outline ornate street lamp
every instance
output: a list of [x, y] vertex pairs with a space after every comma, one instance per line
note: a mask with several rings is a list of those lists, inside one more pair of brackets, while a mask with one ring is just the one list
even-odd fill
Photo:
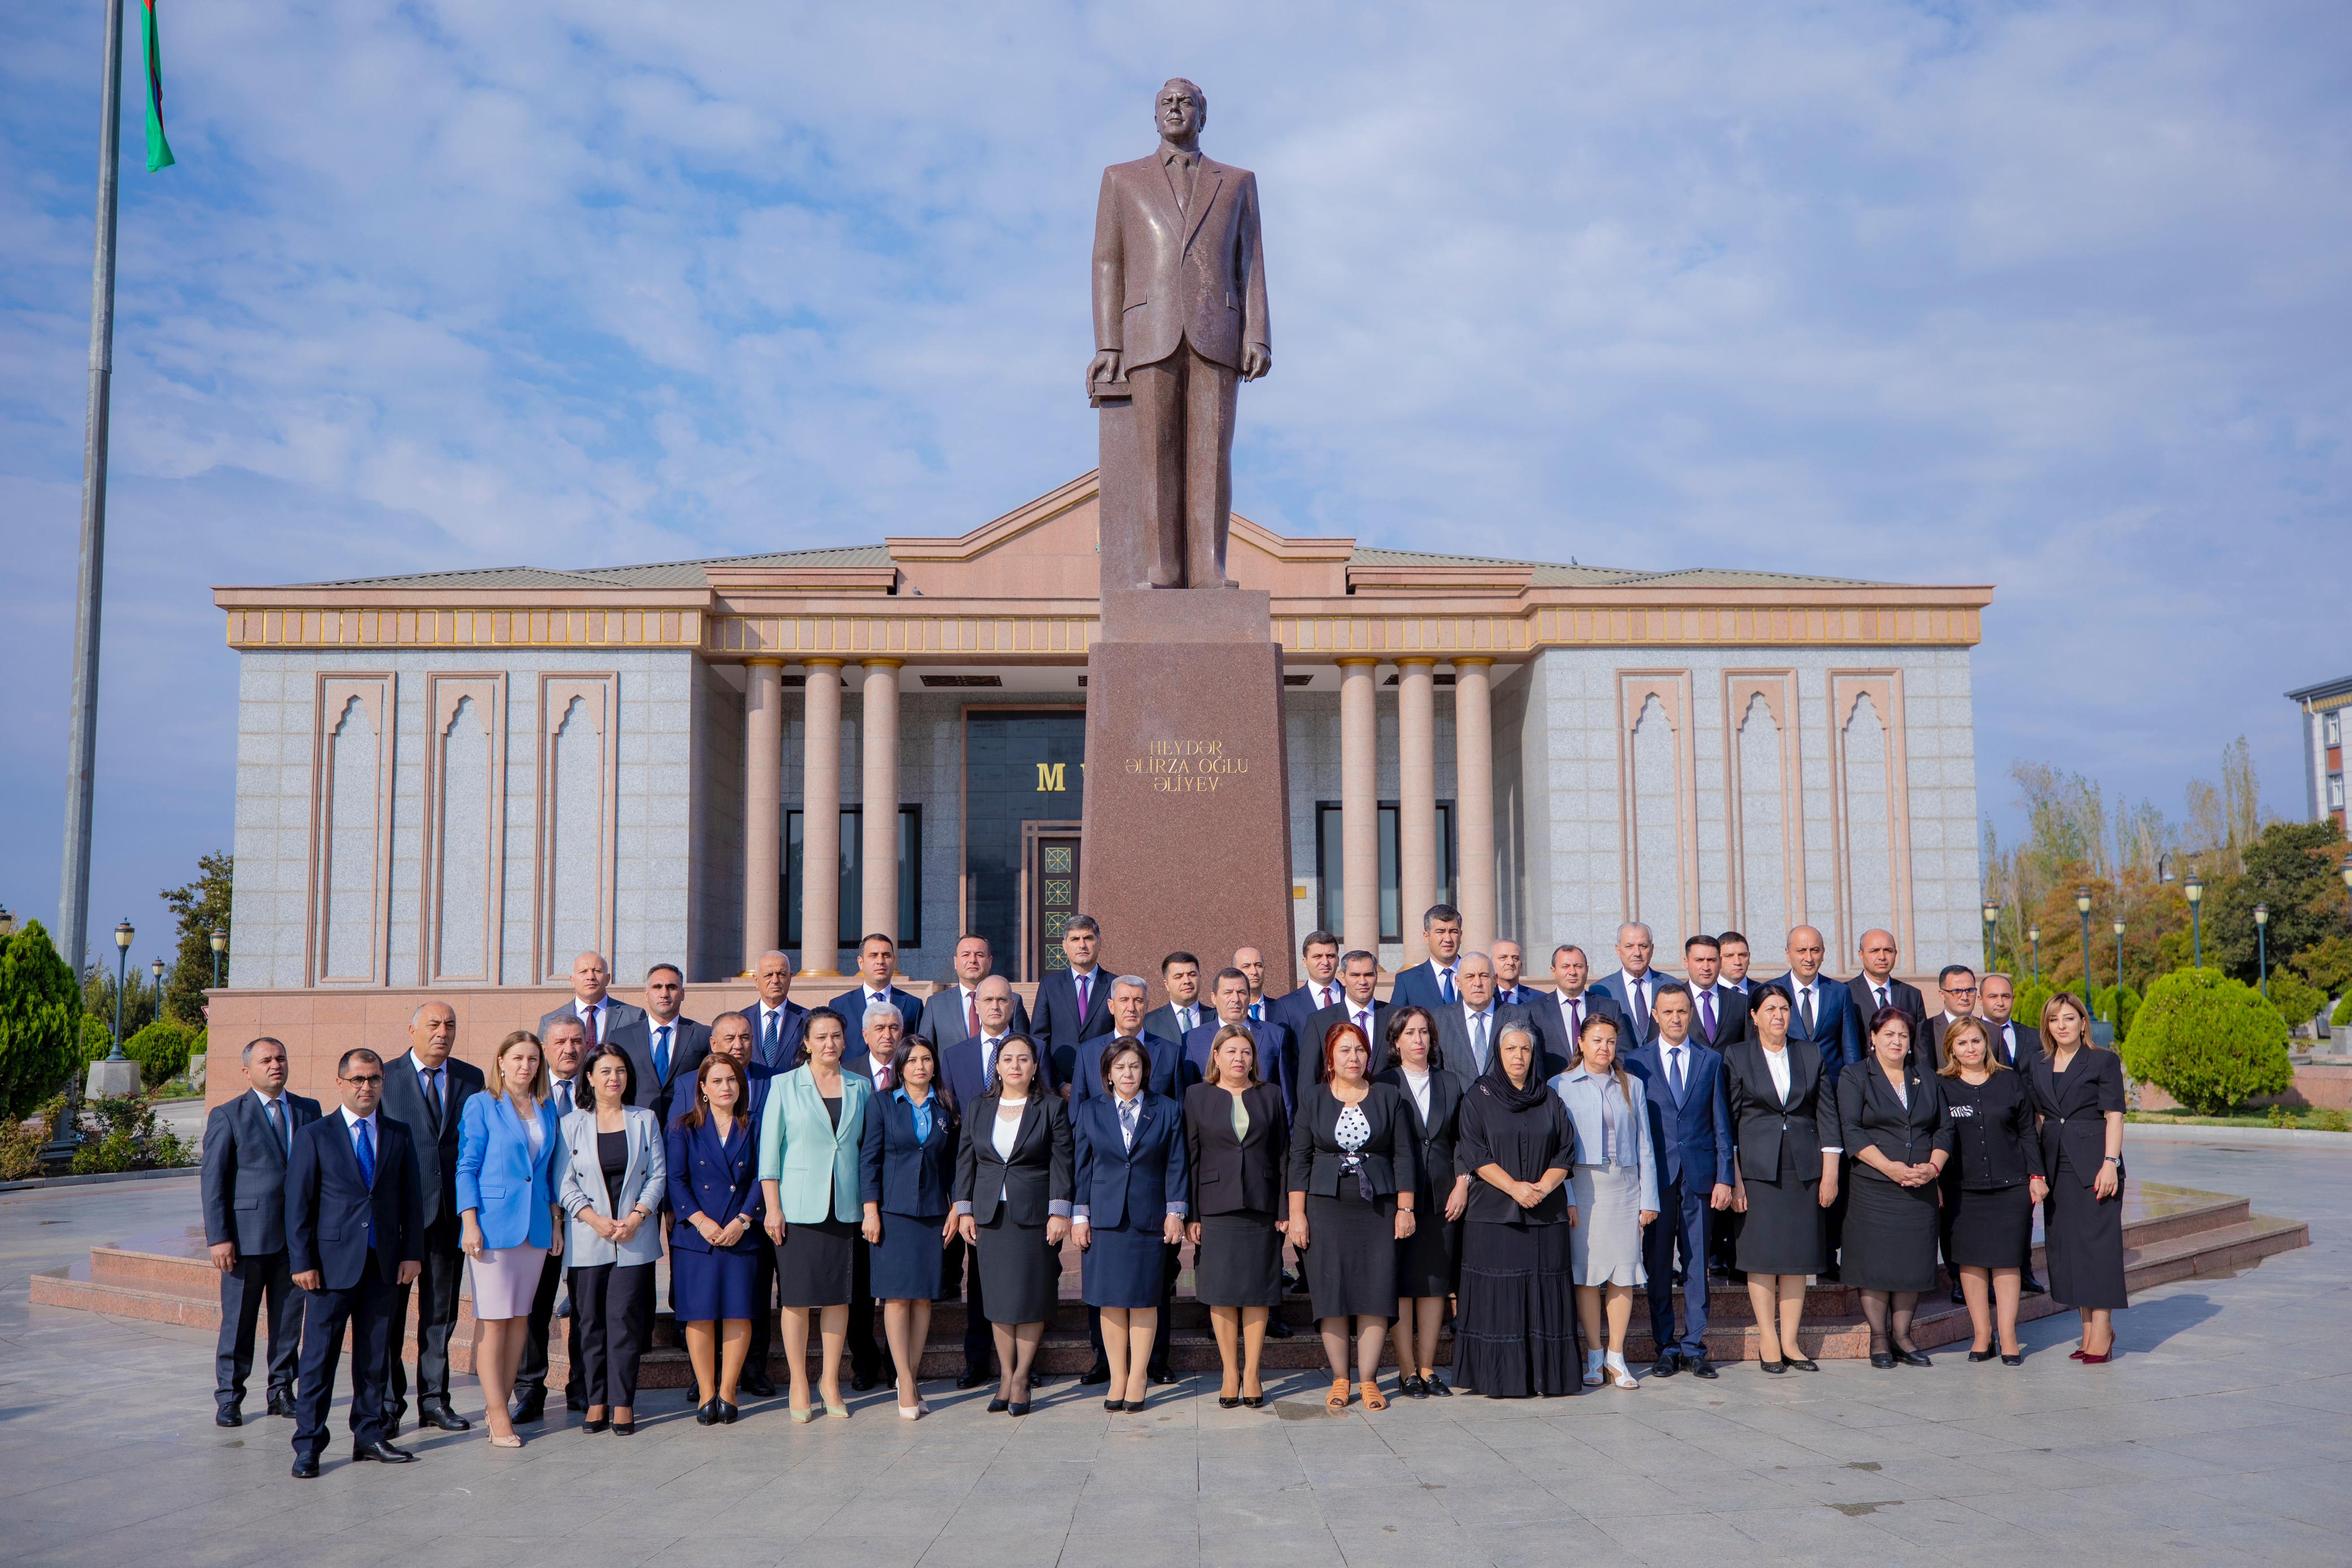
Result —
[[127, 953], [135, 936], [134, 929], [126, 917], [115, 929], [114, 935], [119, 952], [117, 993], [115, 1002], [112, 1046], [107, 1060], [116, 1062], [128, 1060], [123, 1049], [122, 1011], [124, 994], [127, 988]]
[[2028, 927], [2028, 935], [2032, 951], [2032, 984], [2039, 986], [2039, 940], [2041, 933], [2037, 924]]
[[2192, 967], [2201, 968], [2201, 919], [2200, 907], [2203, 888], [2201, 879], [2193, 870], [2185, 880], [2184, 894], [2192, 913]]
[[2258, 934], [2258, 950], [2262, 992], [2267, 999], [2269, 996], [2267, 978], [2266, 930], [2269, 915], [2266, 904], [2258, 903], [2252, 913]]
[[[2116, 941], [2116, 984], [2119, 989], [2124, 983], [2124, 968], [2123, 944], [2126, 923], [2118, 916], [2112, 921], [2112, 929]], [[2120, 1014], [2121, 1001], [2119, 996], [2117, 1004], [2118, 1017], [2115, 1021], [2120, 1026]]]
[[0, 937], [11, 936], [15, 932], [16, 923], [14, 915], [4, 906], [0, 906]]
[[1985, 968], [1987, 973], [1991, 973], [1996, 965], [1995, 944], [1995, 928], [2000, 906], [1989, 897], [1982, 903], [1981, 911], [1984, 923]]
[[2084, 999], [2086, 1006], [2091, 1005], [2089, 994], [2093, 988], [2088, 957], [2090, 944], [2090, 912], [2093, 903], [2091, 889], [2087, 883], [2078, 887], [2075, 902], [2082, 925], [2083, 987], [2085, 994]]
[[222, 978], [222, 964], [228, 939], [228, 932], [224, 928], [215, 927], [209, 933], [209, 944], [213, 954], [214, 988], [220, 988]]

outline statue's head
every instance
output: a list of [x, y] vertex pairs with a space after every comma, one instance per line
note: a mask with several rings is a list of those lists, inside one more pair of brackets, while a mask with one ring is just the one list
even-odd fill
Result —
[[1197, 134], [1206, 122], [1206, 94], [1188, 78], [1177, 78], [1167, 81], [1159, 91], [1155, 110], [1155, 124], [1164, 139], [1173, 140]]

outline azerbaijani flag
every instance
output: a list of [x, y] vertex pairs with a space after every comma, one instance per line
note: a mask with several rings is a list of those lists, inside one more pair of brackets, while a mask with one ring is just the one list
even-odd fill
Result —
[[166, 138], [163, 116], [163, 92], [161, 81], [160, 46], [155, 16], [155, 0], [141, 0], [141, 17], [146, 69], [146, 114], [147, 169], [154, 172], [176, 162]]

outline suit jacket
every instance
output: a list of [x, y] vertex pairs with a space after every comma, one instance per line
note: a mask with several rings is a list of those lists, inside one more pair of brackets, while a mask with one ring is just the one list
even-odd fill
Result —
[[2034, 1108], [2039, 1116], [2043, 1172], [2053, 1186], [2060, 1178], [2062, 1152], [2070, 1176], [2087, 1191], [2105, 1160], [2105, 1115], [2126, 1111], [2123, 1067], [2115, 1052], [2086, 1045], [2078, 1046], [2063, 1084], [2056, 1072], [2053, 1054], [2046, 1050], [2033, 1057], [2027, 1074], [2033, 1090]]
[[1693, 1020], [1690, 1038], [1718, 1051], [1733, 1042], [1748, 1036], [1749, 1006], [1748, 998], [1736, 988], [1719, 981], [1711, 988], [1717, 1026], [1712, 1036], [1705, 1029], [1705, 1012], [1699, 1005], [1700, 992], [1694, 988], [1692, 992]]
[[1183, 1103], [1188, 1166], [1192, 1179], [1190, 1215], [1194, 1218], [1244, 1211], [1287, 1214], [1284, 1197], [1288, 1155], [1288, 1124], [1277, 1085], [1262, 1082], [1243, 1092], [1242, 1101], [1249, 1121], [1246, 1136], [1237, 1142], [1234, 1134], [1231, 1092], [1218, 1086], [1197, 1082], [1185, 1089]]
[[614, 1025], [610, 1039], [630, 1058], [635, 1074], [635, 1092], [629, 1103], [654, 1112], [657, 1127], [666, 1126], [677, 1087], [683, 1082], [690, 1095], [695, 1072], [709, 1051], [709, 1026], [681, 1017], [675, 1021], [670, 1041], [668, 1082], [663, 1082], [655, 1071], [653, 1019], [642, 1013], [637, 1018]]
[[412, 1050], [386, 1061], [379, 1117], [400, 1121], [408, 1130], [416, 1153], [422, 1184], [423, 1225], [429, 1229], [445, 1223], [454, 1228], [460, 1206], [457, 1203], [457, 1172], [460, 1124], [466, 1099], [484, 1089], [483, 1072], [452, 1055], [444, 1062], [443, 1092], [446, 1109], [438, 1112], [427, 1105]]
[[[1910, 1015], [1916, 1038], [1927, 1017], [1924, 997], [1917, 988], [1890, 975], [1888, 985], [1891, 1004]], [[1864, 1039], [1864, 1051], [1867, 1051], [1867, 1025], [1878, 1007], [1874, 989], [1865, 972], [1855, 976], [1848, 985]]]
[[779, 1181], [779, 1205], [786, 1223], [814, 1223], [827, 1218], [852, 1219], [861, 1215], [860, 1169], [864, 1118], [875, 1093], [870, 1080], [844, 1067], [838, 1123], [825, 1108], [808, 1065], [780, 1075], [772, 1084], [759, 1125], [758, 1169], [761, 1179]]
[[1521, 982], [1515, 986], [1506, 988], [1498, 982], [1496, 993], [1496, 1004], [1533, 1008], [1544, 993], [1526, 981], [1523, 975]]
[[921, 1218], [947, 1216], [951, 1204], [959, 1129], [951, 1103], [935, 1089], [930, 1100], [929, 1137], [917, 1138], [915, 1109], [899, 1090], [875, 1098], [868, 1107], [860, 1145], [861, 1200], [887, 1212]]
[[241, 1257], [268, 1255], [286, 1249], [285, 1186], [290, 1156], [291, 1134], [321, 1116], [320, 1103], [288, 1092], [280, 1092], [289, 1139], [281, 1145], [256, 1093], [248, 1089], [209, 1113], [203, 1137], [200, 1181], [207, 1245], [233, 1242]]
[[1188, 204], [1181, 206], [1158, 149], [1144, 158], [1106, 168], [1100, 191], [1093, 258], [1093, 310], [1097, 349], [1122, 351], [1129, 367], [1164, 360], [1187, 340], [1203, 359], [1239, 369], [1244, 345], [1270, 346], [1265, 285], [1261, 252], [1258, 200], [1254, 172], [1198, 155]]
[[1094, 1228], [1158, 1231], [1169, 1212], [1184, 1213], [1190, 1196], [1189, 1159], [1182, 1113], [1175, 1100], [1147, 1090], [1140, 1095], [1132, 1145], [1121, 1136], [1117, 1096], [1104, 1092], [1070, 1105], [1074, 1154], [1074, 1215], [1083, 1215]]
[[[1177, 1040], [1147, 1030], [1141, 1038], [1149, 1062], [1145, 1089], [1173, 1101], [1181, 1095], [1185, 1066], [1185, 1051]], [[1108, 1032], [1082, 1043], [1077, 1049], [1069, 1097], [1073, 1108], [1085, 1101], [1106, 1094], [1100, 1079], [1104, 1056], [1118, 1037]]]
[[[1561, 1070], [1576, 1059], [1580, 1046], [1570, 1025], [1570, 1014], [1557, 990], [1537, 993], [1538, 999], [1528, 1010], [1542, 1031], [1548, 1057], [1559, 1062]], [[1619, 1030], [1619, 1056], [1629, 1058], [1636, 1043], [1631, 1037], [1630, 1025], [1617, 998], [1589, 985], [1580, 998], [1576, 1017], [1581, 1023], [1597, 1015], [1612, 1019]]]
[[[1312, 1016], [1325, 1008], [1318, 994], [1319, 988], [1307, 982], [1269, 1004], [1268, 1016], [1290, 1028], [1297, 1038], [1304, 1041], [1307, 1034], [1307, 1025]], [[1345, 990], [1336, 975], [1328, 987], [1340, 1002], [1345, 1002]]]
[[1643, 1082], [1662, 1185], [1686, 1181], [1704, 1194], [1715, 1185], [1732, 1183], [1734, 1143], [1727, 1108], [1722, 1054], [1693, 1039], [1686, 1040], [1683, 1098], [1677, 1103], [1670, 1084], [1664, 1040], [1654, 1040], [1634, 1048], [1622, 1058], [1629, 1072]]
[[[1314, 1069], [1312, 1061], [1302, 1061], [1299, 1048], [1290, 1031], [1277, 1021], [1253, 1022], [1244, 1019], [1257, 1043], [1259, 1074], [1282, 1092], [1286, 1114], [1292, 1113], [1298, 1096], [1298, 1073], [1303, 1071], [1311, 1082]], [[1205, 1078], [1210, 1049], [1217, 1033], [1225, 1026], [1214, 1019], [1195, 1029], [1183, 1041], [1181, 1082], [1186, 1087]]]
[[1623, 970], [1592, 981], [1588, 987], [1588, 993], [1597, 993], [1607, 996], [1614, 1005], [1621, 1019], [1621, 1052], [1640, 1042], [1632, 1039], [1631, 1020], [1640, 1016], [1645, 1026], [1642, 1032], [1645, 1040], [1656, 1038], [1656, 1025], [1650, 1014], [1658, 988], [1668, 982], [1668, 977], [1654, 968], [1645, 973], [1646, 988], [1644, 1004], [1638, 1016], [1631, 1000], [1633, 983]]
[[[864, 1014], [869, 1003], [863, 982], [858, 986], [835, 998], [826, 1005], [842, 1015], [847, 1022], [847, 1037], [854, 1042], [862, 1037]], [[913, 994], [893, 985], [887, 990], [887, 998], [901, 1014], [904, 1031], [910, 1034], [916, 1031], [923, 1013], [923, 1001]]]
[[[756, 1000], [740, 1012], [751, 1026], [753, 1060], [777, 1072], [788, 1071], [794, 1065], [809, 1009], [788, 999], [782, 1011], [777, 1045], [771, 1052], [762, 1042], [762, 1003]], [[848, 1038], [856, 1039], [859, 1033], [856, 1024], [848, 1025]]]
[[1010, 1161], [998, 1153], [993, 1140], [999, 1097], [993, 1092], [978, 1099], [964, 1117], [960, 1134], [954, 1192], [957, 1213], [971, 1213], [982, 1227], [993, 1222], [1001, 1206], [1013, 1226], [1042, 1227], [1050, 1217], [1069, 1215], [1074, 1189], [1073, 1142], [1067, 1106], [1056, 1096], [1034, 1084], [1024, 1107]]
[[1148, 1011], [1142, 1023], [1145, 1032], [1181, 1042], [1190, 1034], [1192, 1029], [1216, 1019], [1216, 1008], [1205, 1001], [1196, 1001], [1193, 1005], [1199, 1020], [1189, 1028], [1183, 1026], [1176, 1016], [1176, 1009], [1172, 1003], [1165, 1003]]
[[319, 1270], [328, 1290], [349, 1290], [360, 1285], [372, 1250], [379, 1259], [380, 1284], [393, 1285], [399, 1263], [423, 1260], [422, 1186], [415, 1145], [405, 1125], [383, 1114], [379, 1106], [373, 1187], [362, 1176], [344, 1118], [339, 1113], [320, 1116], [295, 1134], [286, 1177], [284, 1222], [289, 1273]]
[[[950, 1046], [968, 1038], [961, 981], [952, 981], [924, 1001], [921, 1015], [912, 1032], [931, 1043], [936, 1051], [943, 1052]], [[1025, 1034], [1031, 1031], [1030, 1013], [1017, 992], [1013, 997], [1009, 1025], [1012, 1031]]]
[[[1574, 1159], [1578, 1165], [1601, 1166], [1609, 1102], [1622, 1093], [1613, 1074], [1604, 1077], [1580, 1065], [1556, 1076], [1549, 1086], [1568, 1112], [1575, 1132]], [[1631, 1166], [1638, 1172], [1639, 1208], [1655, 1213], [1659, 1208], [1659, 1170], [1653, 1134], [1654, 1124], [1642, 1102], [1646, 1098], [1646, 1086], [1628, 1071], [1627, 1076], [1636, 1104], [1629, 1106], [1635, 1146]], [[1621, 1168], [1627, 1165], [1622, 1147], [1612, 1149], [1611, 1164]]]
[[[1322, 1047], [1329, 1029], [1341, 1022], [1354, 1022], [1355, 1007], [1343, 995], [1342, 1002], [1335, 1007], [1318, 1009], [1307, 1016], [1295, 1031], [1293, 1073], [1294, 1082], [1312, 1082], [1319, 1071]], [[1375, 1077], [1384, 1070], [1387, 1051], [1386, 1031], [1397, 1009], [1375, 999], [1370, 1008], [1370, 1071]]]
[[[1363, 1172], [1375, 1197], [1417, 1191], [1420, 1175], [1412, 1114], [1398, 1088], [1375, 1080], [1360, 1106], [1370, 1127], [1370, 1137], [1360, 1151]], [[1316, 1084], [1301, 1094], [1298, 1114], [1292, 1120], [1288, 1190], [1333, 1197], [1339, 1193], [1345, 1155], [1336, 1140], [1336, 1125], [1342, 1108], [1328, 1084]]]
[[763, 1195], [758, 1179], [759, 1141], [757, 1126], [740, 1117], [722, 1144], [713, 1121], [708, 1117], [700, 1127], [689, 1127], [681, 1118], [667, 1133], [666, 1161], [670, 1206], [677, 1219], [669, 1231], [671, 1249], [709, 1253], [717, 1251], [687, 1219], [698, 1211], [723, 1228], [740, 1214], [751, 1219], [743, 1236], [724, 1251], [739, 1255], [755, 1255], [767, 1239], [760, 1233], [764, 1218]]
[[[1463, 1004], [1432, 1009], [1437, 1024], [1437, 1039], [1444, 1070], [1454, 1077], [1459, 1087], [1466, 1092], [1484, 1071], [1474, 1051]], [[1538, 1075], [1547, 1078], [1566, 1066], [1564, 1057], [1558, 1069], [1546, 1070], [1554, 1054], [1538, 1019], [1527, 1008], [1495, 1006], [1487, 1041], [1490, 1052], [1505, 1026], [1514, 1023], [1528, 1026], [1537, 1035]]]
[[[610, 1040], [615, 1031], [630, 1022], [642, 1022], [646, 1016], [641, 1008], [620, 1002], [607, 996], [604, 1021], [605, 1039]], [[543, 1042], [550, 1028], [557, 1021], [565, 1019], [580, 1019], [575, 999], [541, 1016], [537, 1032]]]
[[504, 1094], [470, 1096], [459, 1124], [460, 1145], [456, 1181], [456, 1205], [458, 1212], [475, 1211], [486, 1248], [499, 1249], [528, 1245], [546, 1249], [553, 1241], [552, 1218], [564, 1148], [553, 1102], [537, 1107], [543, 1134], [536, 1153], [532, 1150], [520, 1116]]
[[983, 1037], [971, 1037], [949, 1047], [942, 1054], [940, 1078], [949, 1097], [961, 1114], [993, 1088], [993, 1082], [983, 1082], [985, 1044]]
[[[1861, 1061], [1866, 1053], [1862, 1018], [1857, 1012], [1850, 986], [1822, 973], [1817, 973], [1814, 990], [1817, 1006], [1813, 1030], [1809, 1034], [1798, 998], [1798, 984], [1790, 972], [1766, 983], [1790, 998], [1790, 1039], [1812, 1043], [1821, 1053], [1823, 1073], [1833, 1082], [1847, 1066]], [[1755, 999], [1749, 998], [1751, 1019]]]
[[[625, 1157], [617, 1211], [608, 1192], [599, 1149], [595, 1111], [586, 1107], [573, 1112], [561, 1124], [565, 1154], [559, 1168], [557, 1202], [569, 1218], [562, 1263], [569, 1270], [609, 1264], [630, 1266], [659, 1262], [662, 1248], [658, 1215], [667, 1197], [667, 1140], [652, 1112], [632, 1104], [622, 1114]], [[612, 1221], [641, 1206], [651, 1215], [625, 1244], [605, 1239], [578, 1218], [589, 1209]]]
[[1890, 1178], [1859, 1157], [1865, 1147], [1875, 1147], [1885, 1158], [1897, 1165], [1925, 1164], [1937, 1148], [1952, 1155], [1954, 1134], [1945, 1113], [1940, 1079], [1915, 1060], [1906, 1065], [1907, 1102], [1897, 1094], [1874, 1062], [1841, 1077], [1836, 1086], [1841, 1141], [1853, 1176], [1893, 1185]]
[[1763, 1046], [1752, 1039], [1733, 1043], [1724, 1054], [1727, 1107], [1735, 1139], [1738, 1169], [1746, 1177], [1769, 1182], [1788, 1175], [1806, 1183], [1819, 1181], [1823, 1146], [1836, 1146], [1841, 1125], [1833, 1082], [1826, 1077], [1820, 1051], [1809, 1042], [1790, 1039], [1785, 1047], [1791, 1081], [1786, 1100], [1777, 1093]]
[[1090, 980], [1086, 1009], [1079, 1009], [1075, 979], [1067, 968], [1050, 972], [1039, 982], [1031, 1033], [1037, 1047], [1049, 1086], [1065, 1086], [1075, 1077], [1077, 1045], [1110, 1030], [1108, 995], [1118, 972], [1099, 962]]
[[1441, 968], [1433, 958], [1398, 972], [1392, 981], [1389, 1001], [1391, 1006], [1421, 1006], [1435, 1013], [1448, 1005], [1444, 998], [1438, 977]]
[[2014, 1071], [2024, 1073], [2029, 1071], [2032, 1061], [2044, 1052], [2043, 1041], [2037, 1029], [2012, 1020], [2010, 1026], [2016, 1035], [2016, 1049], [2013, 1055], [2009, 1051], [2000, 1027], [1988, 1023], [1987, 1027], [1995, 1056]]
[[1423, 1223], [1443, 1223], [1443, 1204], [1457, 1175], [1456, 1144], [1463, 1090], [1454, 1075], [1441, 1069], [1429, 1074], [1430, 1113], [1424, 1119], [1402, 1068], [1381, 1071], [1375, 1080], [1396, 1089], [1415, 1143], [1417, 1178], [1416, 1218]]

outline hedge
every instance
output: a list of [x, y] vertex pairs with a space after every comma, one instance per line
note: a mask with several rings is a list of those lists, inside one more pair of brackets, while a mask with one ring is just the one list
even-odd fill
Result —
[[82, 1004], [79, 986], [39, 921], [35, 920], [0, 941], [0, 1118], [22, 1118], [58, 1092], [73, 1070], [73, 1047]]
[[2293, 1082], [2284, 1021], [2257, 989], [2210, 968], [2178, 970], [2153, 982], [2121, 1052], [2129, 1076], [2160, 1088], [2194, 1114], [2228, 1114], [2253, 1095], [2283, 1093]]

